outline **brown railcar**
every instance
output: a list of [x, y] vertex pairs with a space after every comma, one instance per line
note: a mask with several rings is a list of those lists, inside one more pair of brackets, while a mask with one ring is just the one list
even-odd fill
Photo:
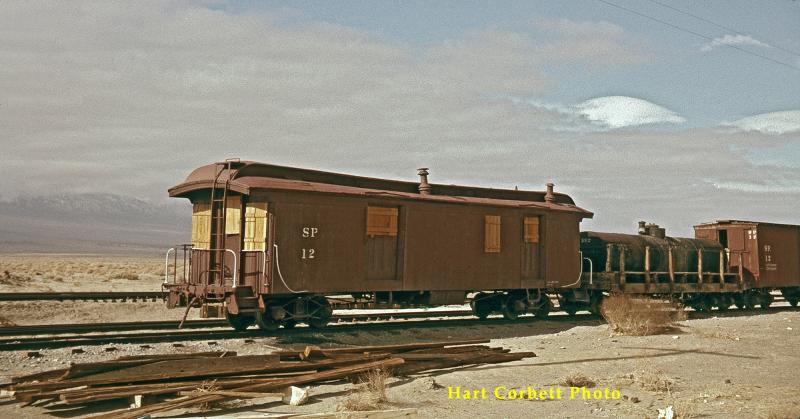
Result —
[[748, 289], [761, 291], [780, 290], [790, 304], [797, 305], [800, 295], [800, 226], [796, 225], [734, 220], [720, 220], [715, 222], [701, 224], [694, 226], [696, 238], [716, 240], [728, 251], [731, 266], [735, 269], [742, 268]]
[[193, 204], [192, 246], [185, 246], [191, 266], [185, 278], [174, 275], [165, 286], [170, 292], [169, 305], [198, 305], [205, 302], [224, 301], [233, 327], [244, 328], [255, 322], [265, 329], [293, 326], [298, 320], [322, 327], [332, 312], [325, 296], [347, 294], [374, 303], [433, 305], [464, 302], [467, 293], [479, 292], [472, 301], [476, 314], [483, 317], [496, 310], [512, 318], [523, 312], [546, 313], [551, 306], [546, 291], [579, 287], [583, 267], [579, 250], [579, 222], [593, 214], [576, 206], [569, 196], [553, 192], [551, 183], [545, 192], [507, 190], [428, 184], [427, 169], [419, 169], [420, 182], [403, 182], [338, 174], [251, 162], [228, 161], [197, 168], [184, 182], [170, 189], [170, 196], [188, 198]]

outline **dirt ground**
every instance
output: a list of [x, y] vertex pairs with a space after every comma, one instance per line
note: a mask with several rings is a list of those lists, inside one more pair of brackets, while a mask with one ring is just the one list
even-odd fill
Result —
[[[4, 383], [10, 376], [67, 366], [70, 362], [89, 362], [136, 354], [218, 350], [234, 350], [242, 354], [259, 354], [286, 347], [386, 344], [491, 337], [491, 344], [519, 351], [534, 351], [538, 357], [511, 363], [432, 372], [408, 378], [389, 378], [388, 400], [379, 409], [418, 408], [420, 417], [451, 418], [475, 417], [522, 418], [532, 417], [575, 418], [593, 417], [656, 418], [659, 410], [672, 405], [677, 418], [800, 418], [799, 373], [800, 362], [800, 311], [786, 307], [778, 312], [745, 314], [734, 311], [681, 322], [678, 328], [666, 334], [638, 337], [613, 335], [601, 320], [582, 318], [574, 322], [547, 320], [512, 325], [485, 323], [459, 328], [447, 327], [385, 331], [321, 332], [289, 338], [258, 338], [249, 343], [244, 339], [186, 342], [178, 348], [169, 343], [151, 344], [148, 349], [135, 345], [115, 345], [115, 352], [106, 352], [106, 347], [84, 347], [85, 353], [72, 355], [69, 348], [40, 351], [42, 358], [28, 358], [25, 352], [0, 352], [0, 378]], [[49, 303], [40, 307], [30, 303], [0, 303], [0, 315], [20, 324], [44, 323], [51, 317], [68, 322], [120, 321], [179, 318], [181, 310], [166, 310], [161, 303], [74, 303]], [[306, 413], [335, 411], [352, 390], [351, 384], [313, 386], [308, 404], [294, 407], [267, 400], [229, 406], [223, 413], [238, 415], [261, 412]], [[0, 417], [78, 417], [124, 404], [104, 404], [87, 409], [52, 411], [42, 407], [23, 407], [0, 400]], [[582, 391], [572, 400], [566, 380], [579, 374], [597, 390], [600, 398], [583, 399]], [[510, 390], [525, 390], [562, 392], [562, 398], [498, 400], [493, 392], [505, 397]], [[448, 399], [449, 393], [479, 390], [486, 388], [486, 399]], [[19, 259], [0, 258], [3, 270]], [[619, 392], [619, 399], [605, 399], [605, 390]], [[126, 282], [110, 279], [112, 286]], [[125, 280], [140, 285], [146, 280]]]
[[[800, 363], [799, 311], [788, 309], [777, 313], [742, 315], [735, 314], [683, 321], [680, 328], [668, 334], [642, 337], [614, 336], [600, 320], [583, 320], [575, 322], [543, 321], [513, 325], [486, 324], [460, 328], [441, 328], [341, 333], [319, 332], [289, 341], [283, 338], [257, 338], [252, 344], [239, 339], [210, 342], [185, 342], [184, 347], [176, 348], [169, 343], [153, 344], [147, 350], [135, 345], [114, 345], [116, 352], [105, 352], [105, 347], [85, 347], [86, 353], [74, 355], [67, 349], [42, 350], [43, 358], [28, 358], [23, 351], [0, 353], [0, 379], [7, 380], [10, 376], [66, 366], [71, 362], [89, 362], [133, 354], [220, 350], [234, 350], [242, 354], [267, 353], [277, 348], [301, 347], [307, 344], [328, 345], [364, 345], [488, 337], [492, 344], [518, 351], [534, 351], [538, 357], [506, 364], [438, 371], [409, 378], [389, 379], [388, 402], [378, 407], [386, 409], [416, 407], [421, 417], [442, 418], [485, 417], [511, 418], [538, 417], [570, 418], [599, 417], [656, 418], [659, 410], [671, 405], [679, 418], [701, 417], [716, 418], [799, 418], [800, 410], [798, 367]], [[314, 386], [311, 400], [305, 406], [293, 407], [274, 402], [236, 407], [225, 413], [266, 412], [334, 412], [353, 388], [350, 384]], [[593, 390], [620, 391], [619, 400], [569, 398], [570, 391], [564, 380], [579, 373], [595, 383]], [[496, 388], [504, 396], [509, 389], [525, 390], [529, 386], [537, 390], [562, 389], [562, 400], [497, 400], [493, 394]], [[0, 417], [52, 417], [45, 408], [0, 403]], [[461, 391], [486, 389], [487, 399], [448, 399], [448, 387], [454, 393], [457, 386]], [[94, 410], [58, 411], [59, 416], [81, 416]], [[108, 404], [96, 407], [100, 410], [111, 408]]]
[[78, 292], [101, 291], [159, 291], [164, 278], [165, 262], [163, 258], [151, 257], [129, 257], [109, 255], [39, 254], [0, 254], [0, 292]]

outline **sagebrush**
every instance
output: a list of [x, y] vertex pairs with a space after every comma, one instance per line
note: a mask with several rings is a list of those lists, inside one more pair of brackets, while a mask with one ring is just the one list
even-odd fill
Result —
[[360, 384], [352, 391], [348, 395], [344, 401], [337, 408], [343, 411], [364, 411], [375, 410], [379, 408], [381, 404], [387, 401], [386, 386], [386, 381], [391, 376], [390, 372], [384, 369], [375, 369], [367, 372], [359, 376], [359, 380]]
[[676, 323], [686, 319], [686, 314], [681, 305], [668, 301], [642, 297], [634, 297], [624, 294], [615, 294], [604, 298], [601, 307], [601, 313], [612, 330], [616, 333], [627, 335], [640, 336], [657, 334], [673, 329]]

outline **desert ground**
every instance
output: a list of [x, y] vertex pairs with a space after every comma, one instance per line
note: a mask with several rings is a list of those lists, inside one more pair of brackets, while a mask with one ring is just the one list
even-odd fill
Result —
[[[473, 417], [521, 418], [532, 417], [576, 418], [593, 417], [657, 418], [659, 410], [671, 405], [677, 418], [800, 418], [799, 375], [800, 362], [800, 311], [787, 307], [767, 312], [742, 312], [715, 313], [679, 322], [675, 328], [654, 336], [629, 336], [614, 334], [601, 318], [579, 317], [573, 323], [557, 319], [509, 324], [478, 323], [474, 326], [355, 332], [321, 331], [289, 339], [278, 337], [184, 342], [181, 348], [168, 343], [151, 344], [148, 349], [135, 345], [115, 345], [116, 352], [106, 352], [104, 346], [84, 347], [85, 353], [72, 355], [69, 348], [42, 350], [40, 358], [29, 358], [24, 351], [0, 352], [0, 381], [16, 375], [63, 367], [72, 362], [99, 361], [125, 355], [190, 351], [233, 350], [243, 354], [259, 354], [285, 348], [301, 348], [308, 344], [326, 346], [385, 344], [490, 337], [492, 345], [519, 351], [534, 351], [537, 357], [505, 364], [443, 370], [407, 377], [388, 378], [387, 400], [374, 406], [379, 409], [417, 408], [420, 417], [452, 418]], [[162, 259], [58, 255], [1, 255], [0, 260], [0, 292], [66, 290], [92, 291], [160, 289]], [[174, 319], [182, 317], [182, 310], [166, 310], [161, 302], [87, 302], [34, 304], [27, 303], [0, 303], [0, 315], [7, 324], [23, 324]], [[224, 410], [204, 414], [245, 416], [263, 412], [282, 413], [334, 412], [360, 393], [352, 384], [334, 384], [311, 387], [311, 399], [303, 406], [288, 406], [270, 399], [224, 406]], [[42, 407], [27, 407], [0, 401], [0, 417], [77, 417], [93, 413], [92, 409], [54, 412]], [[506, 395], [508, 391], [528, 389], [562, 391], [562, 398], [499, 400], [493, 394]], [[570, 384], [601, 392], [619, 391], [619, 399], [570, 397]], [[448, 399], [460, 386], [460, 392], [486, 389], [486, 399]]]

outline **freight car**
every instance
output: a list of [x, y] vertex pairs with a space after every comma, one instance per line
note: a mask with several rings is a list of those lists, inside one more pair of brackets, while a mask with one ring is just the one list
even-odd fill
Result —
[[[495, 310], [512, 319], [525, 312], [545, 317], [552, 307], [547, 293], [579, 287], [583, 276], [579, 244], [579, 223], [593, 214], [577, 206], [569, 196], [554, 192], [550, 183], [544, 192], [480, 188], [428, 183], [428, 169], [418, 169], [419, 182], [405, 182], [355, 176], [244, 161], [230, 160], [197, 168], [184, 182], [168, 190], [171, 197], [188, 198], [192, 204], [192, 244], [170, 249], [176, 261], [181, 250], [190, 268], [180, 276], [175, 268], [165, 280], [169, 306], [197, 306], [211, 302], [224, 302], [229, 322], [234, 328], [242, 330], [254, 323], [263, 329], [272, 330], [304, 322], [313, 327], [324, 327], [333, 312], [326, 296], [348, 294], [359, 300], [396, 305], [431, 305], [464, 303], [467, 294], [475, 295], [471, 304], [476, 315], [483, 318]], [[589, 295], [578, 291], [573, 298]]]
[[800, 299], [800, 226], [794, 225], [736, 220], [720, 220], [715, 222], [702, 224], [694, 226], [696, 237], [718, 241], [730, 257], [730, 264], [734, 269], [742, 271], [744, 281], [749, 292], [745, 294], [745, 304], [752, 304], [752, 300], [758, 297], [771, 301], [768, 290], [780, 290], [786, 301], [795, 307]]

